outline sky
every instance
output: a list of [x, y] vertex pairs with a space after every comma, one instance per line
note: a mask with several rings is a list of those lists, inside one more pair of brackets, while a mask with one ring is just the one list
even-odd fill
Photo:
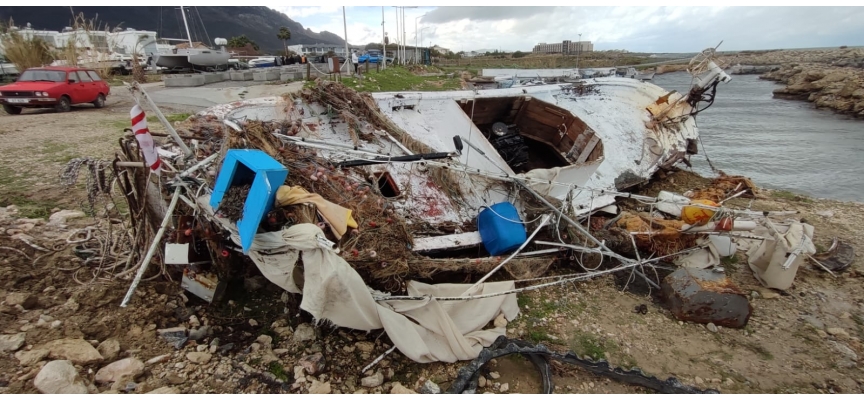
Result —
[[[531, 51], [534, 45], [541, 42], [556, 43], [565, 40], [581, 40], [594, 42], [594, 50], [624, 49], [633, 52], [682, 53], [694, 52], [723, 43], [719, 50], [745, 50], [850, 46], [864, 45], [864, 7], [698, 7], [676, 6], [640, 7], [592, 7], [536, 6], [528, 7], [446, 6], [408, 8], [404, 10], [407, 42], [412, 45], [422, 37], [422, 43], [442, 46], [455, 52], [477, 50]], [[327, 30], [344, 38], [342, 6], [317, 6], [313, 7], [268, 5], [316, 32]], [[382, 6], [345, 7], [349, 43], [353, 45], [364, 45], [370, 42], [382, 42]], [[384, 6], [385, 29], [391, 41], [396, 40], [396, 7]], [[419, 32], [415, 35], [415, 23]]]

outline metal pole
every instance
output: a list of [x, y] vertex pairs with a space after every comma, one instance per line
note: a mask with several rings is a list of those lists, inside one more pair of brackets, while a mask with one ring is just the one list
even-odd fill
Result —
[[577, 45], [577, 62], [576, 67], [578, 73], [579, 65], [579, 61], [581, 50], [582, 45], [581, 42], [581, 32], [579, 35], [579, 42]]
[[350, 75], [352, 72], [353, 63], [349, 61], [351, 56], [349, 49], [348, 39], [347, 32], [347, 21], [346, 17], [345, 6], [343, 6], [343, 22], [345, 37], [346, 62], [348, 65], [347, 70]]
[[418, 36], [417, 25], [418, 19], [423, 16], [417, 16], [419, 17], [415, 17], [415, 29], [414, 33], [415, 39], [415, 48], [414, 55], [415, 53], [415, 58], [414, 60], [415, 64], [419, 64], [418, 61], [419, 56], [418, 53], [418, 48], [419, 44], [417, 43], [421, 43], [423, 42], [418, 42]]
[[193, 47], [193, 43], [191, 39], [191, 36], [188, 25], [187, 20], [183, 6], [180, 6], [180, 10], [183, 18], [185, 29], [187, 33], [187, 37], [190, 45], [190, 49]]
[[139, 284], [157, 248], [160, 243], [166, 227], [171, 218], [180, 196], [181, 187], [177, 187], [161, 224], [160, 228], [157, 232], [149, 249], [131, 285], [120, 306], [125, 308], [130, 300], [135, 290]]
[[[608, 252], [612, 257], [617, 259], [624, 264], [632, 263], [638, 265], [645, 264], [640, 261], [635, 261], [619, 255], [611, 250], [602, 242], [589, 233], [581, 224], [577, 223], [538, 193], [524, 183], [517, 179], [513, 179], [513, 182], [520, 186], [557, 214], [563, 219], [594, 243], [600, 250]], [[660, 289], [659, 285], [650, 280], [638, 270], [633, 270], [636, 274], [645, 279], [648, 284], [657, 289]]]
[[[405, 43], [403, 45], [403, 56], [407, 56], [407, 31], [405, 25], [405, 8], [403, 5], [402, 10], [402, 22], [403, 36], [403, 40]], [[407, 65], [407, 60], [403, 61], [403, 65]]]
[[399, 19], [398, 16], [399, 8], [398, 6], [394, 6], [396, 9], [396, 35], [397, 33], [396, 40], [396, 45], [397, 47], [395, 51], [396, 53], [396, 58], [397, 58], [399, 62], [401, 62], [400, 47]]
[[386, 39], [385, 41], [386, 36], [384, 10], [384, 6], [382, 6], [382, 48], [383, 46], [382, 53], [382, 70], [386, 69]]
[[133, 94], [133, 99], [140, 106], [137, 98], [134, 94], [135, 90], [139, 91], [142, 96], [145, 100], [177, 144], [183, 151], [187, 157], [193, 157], [193, 152], [183, 141], [172, 125], [167, 120], [155, 103], [144, 90], [140, 86], [138, 82], [133, 82], [131, 86], [127, 83], [124, 83], [130, 90]]

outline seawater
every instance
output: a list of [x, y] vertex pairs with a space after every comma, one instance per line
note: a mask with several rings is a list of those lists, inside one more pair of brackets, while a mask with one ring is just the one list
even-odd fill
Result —
[[[773, 98], [772, 91], [781, 86], [777, 83], [759, 79], [757, 75], [732, 75], [732, 82], [719, 84], [714, 104], [695, 118], [704, 147], [700, 145], [699, 154], [692, 157], [693, 171], [705, 176], [715, 176], [706, 160], [706, 155], [717, 169], [731, 175], [743, 175], [752, 179], [757, 185], [769, 188], [786, 190], [819, 198], [864, 202], [864, 121], [837, 114], [830, 110], [815, 109], [808, 101], [777, 99]], [[684, 71], [654, 76], [653, 83], [668, 90], [676, 90], [681, 93], [687, 93], [691, 85], [691, 76]]]

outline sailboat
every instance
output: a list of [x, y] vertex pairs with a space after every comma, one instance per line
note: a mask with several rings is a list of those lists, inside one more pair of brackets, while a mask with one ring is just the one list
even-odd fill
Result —
[[223, 38], [216, 38], [214, 42], [217, 46], [221, 46], [219, 50], [215, 50], [208, 48], [196, 48], [192, 41], [184, 7], [180, 6], [181, 11], [189, 45], [189, 48], [174, 48], [169, 52], [162, 52], [153, 55], [153, 61], [157, 66], [172, 69], [195, 69], [202, 68], [206, 69], [225, 66], [229, 63], [230, 53], [224, 48], [227, 44], [227, 40]]

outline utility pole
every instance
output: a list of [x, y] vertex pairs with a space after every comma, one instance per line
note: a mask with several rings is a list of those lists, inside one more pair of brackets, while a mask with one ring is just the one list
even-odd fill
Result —
[[419, 46], [422, 46], [423, 41], [422, 40], [422, 31], [420, 36], [418, 38], [418, 27], [417, 23], [418, 19], [423, 17], [429, 13], [424, 13], [424, 14], [415, 18], [415, 33], [414, 31], [415, 37], [415, 64], [419, 64], [419, 58], [421, 54], [420, 49], [419, 51]]
[[382, 6], [382, 44], [383, 48], [382, 53], [382, 70], [386, 69], [386, 59], [387, 55], [386, 50], [386, 36], [385, 23], [384, 10], [384, 6]]
[[354, 72], [352, 70], [353, 64], [351, 61], [351, 55], [349, 52], [349, 48], [347, 32], [347, 22], [346, 15], [345, 6], [343, 6], [343, 22], [345, 37], [346, 62], [348, 65], [347, 70], [350, 74]]
[[397, 24], [396, 31], [397, 36], [396, 39], [396, 47], [397, 45], [396, 53], [396, 57], [400, 63], [402, 59], [400, 52], [401, 46], [400, 34], [399, 25], [399, 7], [397, 6], [392, 6], [396, 8], [396, 26]]
[[577, 61], [576, 65], [577, 71], [578, 73], [579, 65], [579, 60], [581, 52], [582, 45], [581, 38], [581, 33], [578, 34], [579, 38], [579, 41], [577, 45]]

